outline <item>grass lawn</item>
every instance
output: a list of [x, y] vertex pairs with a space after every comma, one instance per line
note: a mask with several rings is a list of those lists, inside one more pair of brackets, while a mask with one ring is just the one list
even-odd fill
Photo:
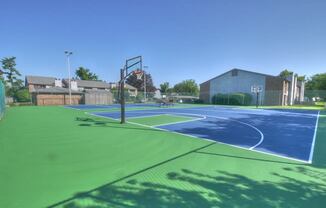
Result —
[[[326, 111], [321, 111], [316, 141], [314, 161], [311, 165], [249, 151], [173, 133], [131, 124], [120, 125], [118, 121], [93, 116], [81, 111], [59, 107], [13, 107], [8, 109], [4, 119], [0, 121], [0, 207], [9, 208], [15, 207], [20, 208], [57, 207], [71, 208], [120, 207], [224, 207], [245, 207], [256, 208], [267, 207], [322, 207], [326, 202]], [[165, 118], [159, 118], [157, 122], [162, 123]]]

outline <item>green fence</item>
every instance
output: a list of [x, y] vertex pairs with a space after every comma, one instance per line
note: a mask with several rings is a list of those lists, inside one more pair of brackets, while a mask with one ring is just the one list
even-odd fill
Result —
[[5, 90], [4, 85], [0, 80], [0, 119], [4, 116], [5, 108]]

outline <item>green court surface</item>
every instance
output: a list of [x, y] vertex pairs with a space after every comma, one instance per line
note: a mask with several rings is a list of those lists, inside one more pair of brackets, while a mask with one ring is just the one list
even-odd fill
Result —
[[[222, 207], [246, 207], [250, 208], [273, 207], [323, 207], [326, 201], [326, 111], [321, 111], [317, 133], [314, 160], [312, 165], [215, 143], [178, 134], [129, 123], [122, 125], [117, 121], [93, 116], [81, 111], [59, 107], [14, 107], [7, 109], [4, 119], [0, 121], [0, 208], [14, 208], [61, 207], [65, 208], [152, 207], [191, 207], [195, 208]], [[147, 125], [156, 125], [169, 121], [177, 122], [186, 118], [163, 116], [150, 118], [138, 118], [137, 122]]]

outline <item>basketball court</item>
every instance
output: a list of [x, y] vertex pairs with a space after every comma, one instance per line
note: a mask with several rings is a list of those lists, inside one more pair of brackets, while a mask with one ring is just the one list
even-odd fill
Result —
[[[126, 112], [127, 121], [134, 124], [143, 125], [165, 131], [169, 131], [195, 137], [199, 139], [205, 139], [217, 142], [231, 145], [238, 148], [243, 148], [252, 151], [257, 151], [266, 154], [271, 154], [280, 157], [284, 157], [310, 163], [313, 156], [313, 149], [319, 113], [318, 111], [300, 110], [278, 110], [248, 109], [208, 106], [210, 107], [168, 108], [161, 108], [145, 110], [134, 110]], [[155, 121], [156, 117], [162, 115], [187, 117], [186, 121], [168, 122], [157, 125], [150, 125], [151, 120]], [[120, 112], [93, 112], [92, 115], [119, 120], [120, 118]], [[137, 118], [146, 118], [148, 124], [137, 123]], [[126, 105], [131, 109], [138, 105]], [[148, 107], [153, 107], [153, 105], [148, 105]]]

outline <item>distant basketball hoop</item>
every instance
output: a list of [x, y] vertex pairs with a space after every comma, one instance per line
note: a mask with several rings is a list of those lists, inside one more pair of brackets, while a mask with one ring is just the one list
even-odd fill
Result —
[[262, 92], [262, 86], [256, 85], [252, 85], [251, 88], [251, 92], [254, 93], [258, 93]]
[[251, 88], [251, 92], [256, 94], [256, 108], [258, 108], [259, 104], [259, 94], [263, 91], [263, 87], [260, 85], [252, 85]]
[[141, 80], [144, 73], [142, 70], [136, 69], [138, 70], [133, 71], [133, 74], [136, 75], [137, 79], [140, 80]]

